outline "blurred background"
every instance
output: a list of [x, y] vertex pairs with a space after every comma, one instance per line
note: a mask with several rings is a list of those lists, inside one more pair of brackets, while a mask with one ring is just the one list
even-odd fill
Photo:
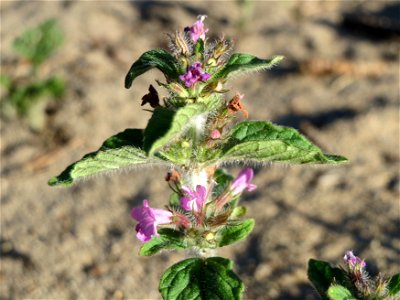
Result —
[[256, 227], [248, 240], [220, 250], [219, 254], [235, 260], [235, 270], [246, 284], [245, 299], [318, 299], [305, 277], [308, 258], [319, 258], [339, 265], [346, 249], [366, 259], [370, 273], [384, 272], [391, 275], [399, 271], [400, 250], [399, 163], [399, 79], [400, 2], [368, 1], [233, 1], [229, 2], [207, 1], [184, 2], [126, 1], [1, 1], [1, 245], [0, 299], [159, 299], [158, 280], [163, 271], [174, 263], [187, 257], [187, 253], [165, 252], [150, 258], [138, 257], [140, 242], [135, 238], [134, 223], [129, 214], [132, 207], [149, 198], [154, 207], [163, 207], [170, 193], [164, 181], [165, 170], [149, 169], [127, 171], [86, 179], [69, 188], [49, 188], [46, 181], [86, 153], [96, 150], [106, 138], [127, 128], [144, 128], [150, 115], [140, 107], [140, 100], [155, 79], [164, 79], [159, 71], [151, 71], [137, 79], [130, 90], [123, 88], [123, 80], [130, 66], [144, 51], [157, 47], [167, 48], [166, 34], [192, 24], [199, 14], [206, 14], [210, 40], [221, 34], [234, 38], [237, 52], [249, 53], [265, 58], [279, 54], [286, 56], [284, 62], [270, 71], [237, 78], [231, 82], [231, 96], [237, 91], [245, 95], [244, 102], [252, 119], [271, 120], [279, 124], [296, 127], [326, 152], [344, 155], [351, 161], [343, 166], [299, 166], [271, 165], [256, 169], [255, 181], [259, 189], [246, 195], [243, 202], [248, 209], [248, 216], [256, 218]]

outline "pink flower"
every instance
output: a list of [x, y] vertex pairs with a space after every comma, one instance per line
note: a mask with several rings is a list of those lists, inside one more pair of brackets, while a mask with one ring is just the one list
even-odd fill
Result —
[[186, 186], [183, 186], [182, 189], [186, 195], [180, 199], [181, 207], [187, 211], [193, 211], [197, 212], [202, 210], [204, 204], [207, 196], [207, 191], [205, 187], [201, 185], [197, 185], [195, 190], [192, 189]]
[[144, 199], [142, 207], [136, 207], [131, 210], [131, 215], [135, 220], [139, 222], [135, 228], [137, 232], [136, 236], [140, 241], [145, 242], [150, 241], [153, 235], [158, 236], [157, 227], [158, 224], [166, 224], [171, 223], [172, 213], [168, 211], [160, 209], [156, 209], [150, 208], [148, 204], [148, 200]]
[[237, 195], [241, 193], [246, 189], [249, 191], [253, 191], [258, 187], [255, 185], [250, 183], [253, 177], [253, 171], [251, 168], [247, 168], [242, 170], [239, 174], [232, 182], [231, 187], [231, 191], [232, 195]]
[[206, 17], [205, 15], [200, 15], [202, 16], [199, 16], [197, 21], [190, 27], [186, 27], [184, 30], [185, 32], [189, 32], [194, 43], [196, 43], [199, 38], [203, 40], [205, 40], [205, 35], [208, 31], [208, 29], [204, 28], [204, 24], [203, 22]]
[[221, 134], [219, 130], [217, 129], [215, 129], [211, 131], [210, 136], [212, 139], [219, 139], [221, 136]]
[[190, 87], [194, 85], [199, 81], [206, 81], [210, 78], [210, 74], [202, 70], [200, 62], [197, 62], [190, 66], [187, 72], [179, 77], [181, 80], [185, 82], [185, 87]]
[[350, 269], [357, 269], [355, 268], [363, 269], [366, 265], [365, 261], [361, 259], [353, 254], [353, 251], [350, 250], [345, 253], [344, 259]]

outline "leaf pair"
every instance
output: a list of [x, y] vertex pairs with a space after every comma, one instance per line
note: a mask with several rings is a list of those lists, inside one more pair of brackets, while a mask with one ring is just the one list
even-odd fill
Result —
[[[151, 240], [147, 242], [140, 248], [140, 256], [151, 256], [162, 250], [181, 250], [198, 246], [181, 232], [168, 228], [162, 228], [158, 230], [159, 235], [158, 237], [154, 236]], [[250, 234], [254, 227], [255, 223], [253, 219], [247, 219], [249, 220], [240, 221], [227, 225], [216, 234], [215, 239], [216, 247], [222, 247], [234, 243], [243, 239]]]
[[[156, 164], [175, 164], [179, 166], [185, 163], [185, 158], [164, 152], [164, 157], [160, 158], [155, 154], [173, 142], [179, 137], [200, 117], [208, 111], [204, 103], [195, 103], [184, 107], [175, 112], [162, 108], [156, 109], [145, 131], [137, 129], [128, 129], [108, 139], [98, 151], [87, 154], [82, 159], [71, 165], [57, 177], [53, 177], [49, 182], [50, 185], [71, 185], [76, 178], [88, 176], [105, 171], [117, 170], [137, 165]], [[325, 154], [316, 146], [294, 129], [275, 125], [269, 122], [257, 121], [240, 123], [233, 128], [227, 137], [227, 141], [222, 143], [218, 149], [209, 152], [210, 158], [202, 159], [201, 164], [209, 165], [234, 161], [263, 163], [268, 162], [280, 162], [300, 164], [307, 163], [313, 163], [334, 164], [346, 161], [344, 157]]]
[[221, 257], [212, 257], [207, 259], [201, 258], [191, 258], [180, 262], [170, 267], [162, 276], [160, 282], [159, 289], [164, 300], [190, 300], [209, 299], [236, 300], [240, 299], [244, 289], [244, 285], [240, 279], [232, 270], [233, 263], [229, 260]]
[[[176, 58], [167, 51], [163, 49], [153, 49], [142, 54], [132, 65], [125, 78], [125, 87], [130, 88], [133, 82], [137, 77], [153, 68], [160, 70], [165, 76], [168, 81], [177, 81], [180, 74], [180, 67]], [[283, 60], [283, 56], [276, 56], [270, 59], [261, 59], [249, 54], [234, 53], [229, 59], [226, 64], [215, 73], [209, 81], [209, 85], [213, 85], [215, 81], [228, 79], [238, 74], [264, 70], [269, 69]], [[196, 43], [196, 53], [201, 53], [204, 49], [204, 45], [201, 43]]]

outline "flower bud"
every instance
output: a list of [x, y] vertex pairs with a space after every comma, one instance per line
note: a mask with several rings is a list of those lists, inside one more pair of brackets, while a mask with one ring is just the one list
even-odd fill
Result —
[[226, 55], [229, 54], [232, 48], [232, 44], [230, 40], [224, 40], [222, 37], [221, 40], [216, 43], [218, 44], [215, 45], [213, 53], [213, 57], [217, 60], [219, 60], [221, 57]]
[[221, 134], [219, 130], [217, 129], [215, 129], [211, 131], [210, 136], [211, 138], [215, 140], [215, 139], [219, 139], [221, 136]]

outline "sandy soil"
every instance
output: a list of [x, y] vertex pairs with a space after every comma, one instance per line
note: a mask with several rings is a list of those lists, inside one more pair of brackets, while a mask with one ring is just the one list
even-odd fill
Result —
[[[274, 165], [257, 169], [256, 183], [260, 188], [244, 198], [249, 213], [258, 223], [250, 239], [222, 249], [218, 253], [236, 261], [235, 269], [247, 286], [245, 299], [318, 299], [306, 279], [307, 260], [312, 257], [339, 263], [344, 252], [349, 249], [366, 259], [372, 274], [380, 270], [389, 274], [399, 271], [400, 248], [399, 227], [399, 39], [371, 40], [366, 36], [353, 35], [338, 27], [342, 13], [358, 7], [359, 2], [255, 2], [243, 8], [235, 2], [110, 2], [87, 2], [71, 1], [49, 2], [1, 1], [1, 49], [2, 65], [13, 61], [12, 40], [24, 30], [50, 17], [58, 19], [65, 33], [65, 43], [46, 65], [44, 72], [62, 74], [68, 82], [68, 91], [62, 104], [52, 109], [48, 119], [48, 129], [39, 134], [31, 132], [23, 120], [1, 121], [1, 242], [0, 299], [159, 299], [158, 278], [167, 267], [186, 257], [186, 253], [166, 252], [151, 258], [138, 257], [140, 243], [135, 239], [134, 224], [128, 213], [146, 197], [156, 206], [164, 205], [168, 191], [163, 170], [147, 169], [91, 178], [68, 188], [49, 188], [46, 183], [50, 177], [59, 173], [68, 164], [98, 147], [104, 139], [127, 128], [144, 128], [150, 115], [139, 107], [141, 98], [155, 78], [163, 78], [159, 72], [153, 71], [137, 79], [131, 90], [123, 89], [123, 79], [132, 62], [143, 52], [155, 47], [166, 47], [165, 33], [191, 24], [198, 14], [208, 14], [207, 24], [213, 36], [221, 32], [236, 38], [236, 51], [251, 53], [261, 57], [283, 54], [287, 57], [286, 62], [271, 72], [237, 78], [232, 84], [232, 95], [236, 90], [245, 94], [245, 103], [252, 119], [269, 119], [284, 125], [295, 126], [321, 146], [325, 151], [345, 155], [351, 162], [342, 166], [290, 166]], [[372, 11], [380, 8], [386, 3], [365, 3], [361, 6]], [[331, 66], [324, 75], [318, 69], [321, 62]], [[14, 71], [21, 67], [14, 61]]]

